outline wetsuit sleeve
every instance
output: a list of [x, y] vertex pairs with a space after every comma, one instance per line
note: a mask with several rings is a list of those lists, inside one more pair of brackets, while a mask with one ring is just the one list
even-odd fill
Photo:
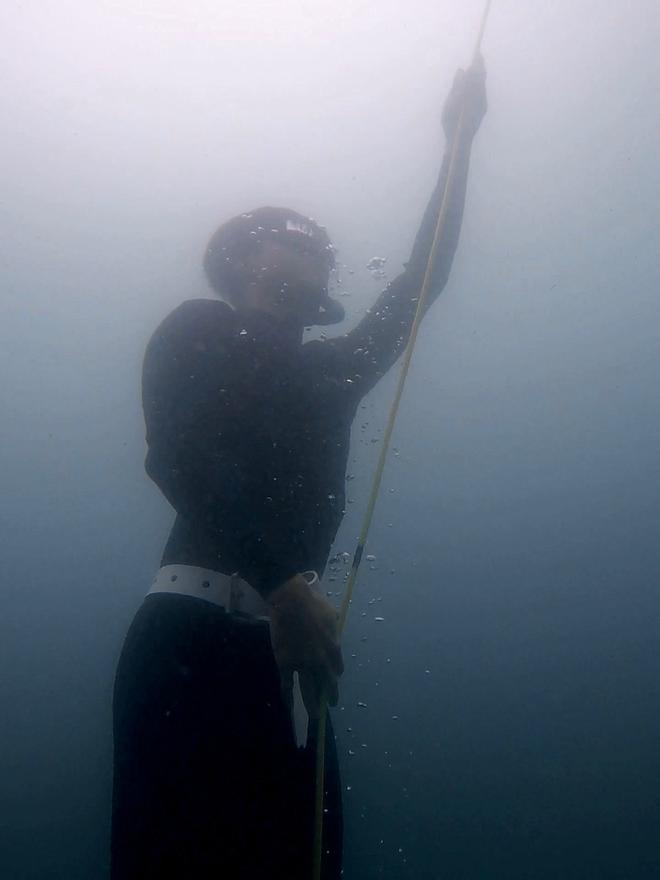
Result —
[[179, 307], [157, 329], [147, 348], [143, 369], [143, 404], [147, 433], [146, 471], [179, 515], [204, 532], [221, 536], [223, 545], [232, 548], [232, 555], [244, 563], [238, 573], [265, 595], [296, 572], [285, 560], [285, 548], [270, 546], [268, 538], [268, 519], [260, 502], [268, 492], [260, 484], [262, 471], [251, 467], [247, 455], [249, 429], [246, 424], [249, 395], [244, 387], [245, 379], [237, 361], [232, 310], [225, 304], [209, 300], [192, 300]]
[[[360, 396], [367, 393], [395, 362], [404, 349], [409, 337], [434, 237], [449, 166], [449, 150], [443, 160], [438, 180], [425, 212], [413, 246], [410, 258], [403, 272], [387, 286], [359, 324], [347, 334], [331, 341], [331, 345], [336, 349], [338, 370], [342, 371]], [[458, 148], [452, 184], [448, 193], [448, 214], [437, 254], [433, 276], [425, 310], [437, 299], [447, 282], [458, 243], [463, 213], [469, 165], [471, 140], [467, 138]]]

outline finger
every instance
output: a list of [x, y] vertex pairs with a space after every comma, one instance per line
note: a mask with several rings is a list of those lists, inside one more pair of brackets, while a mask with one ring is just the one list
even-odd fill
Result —
[[321, 633], [317, 643], [316, 658], [314, 665], [321, 667], [327, 667], [335, 677], [343, 673], [344, 667], [341, 649], [336, 632], [324, 626], [325, 631]]
[[315, 668], [309, 670], [315, 677], [319, 694], [324, 694], [330, 705], [336, 705], [338, 694], [337, 678], [343, 671], [343, 661], [340, 648], [336, 642], [328, 642], [322, 646], [322, 649], [318, 655], [318, 662]]
[[337, 705], [339, 697], [338, 684], [336, 678], [332, 677], [327, 679], [326, 680], [324, 690], [328, 704], [333, 707]]
[[339, 644], [340, 634], [338, 624], [338, 615], [334, 615], [323, 620], [322, 629], [321, 644], [324, 650], [332, 653], [333, 659], [335, 655], [341, 655]]
[[317, 619], [320, 625], [326, 630], [336, 630], [339, 619], [339, 614], [336, 608], [329, 602], [321, 597], [317, 597], [318, 602], [315, 610], [317, 614]]
[[338, 677], [342, 675], [344, 670], [344, 666], [342, 653], [340, 645], [335, 641], [331, 641], [324, 644], [326, 662], [327, 666], [334, 677]]
[[471, 95], [478, 94], [483, 92], [485, 88], [485, 71], [475, 69], [471, 69], [466, 77], [465, 84], [465, 95]]
[[481, 75], [485, 76], [486, 72], [485, 63], [483, 55], [479, 50], [475, 56], [471, 66], [471, 69]]
[[450, 114], [456, 113], [465, 91], [466, 77], [466, 72], [462, 69], [458, 69], [455, 75], [453, 84], [446, 101], [445, 110]]
[[336, 677], [326, 668], [320, 671], [315, 675], [313, 680], [315, 685], [317, 702], [319, 707], [317, 714], [320, 710], [321, 700], [325, 699], [329, 706], [336, 706], [338, 702], [338, 686]]

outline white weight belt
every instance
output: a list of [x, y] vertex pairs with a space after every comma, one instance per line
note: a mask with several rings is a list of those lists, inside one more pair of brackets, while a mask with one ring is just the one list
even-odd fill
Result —
[[178, 564], [162, 566], [157, 573], [148, 593], [171, 593], [194, 597], [222, 607], [228, 612], [238, 612], [264, 620], [269, 619], [269, 605], [252, 586], [236, 575], [228, 575], [200, 567]]
[[[178, 564], [162, 566], [153, 581], [148, 593], [170, 593], [198, 598], [221, 607], [229, 613], [245, 614], [263, 621], [269, 621], [269, 605], [253, 587], [237, 575], [228, 575], [200, 567]], [[292, 723], [297, 745], [300, 747], [306, 745], [309, 719], [303, 700], [297, 673], [294, 673], [292, 717]], [[317, 586], [319, 581], [317, 573], [313, 571], [305, 571], [303, 575], [311, 587]]]

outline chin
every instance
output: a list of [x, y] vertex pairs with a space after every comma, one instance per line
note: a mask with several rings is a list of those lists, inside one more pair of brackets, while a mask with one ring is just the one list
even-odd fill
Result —
[[272, 312], [278, 315], [281, 319], [293, 324], [294, 323], [302, 327], [314, 325], [318, 317], [319, 306], [309, 307], [309, 304], [304, 304], [308, 307], [286, 303], [278, 303]]

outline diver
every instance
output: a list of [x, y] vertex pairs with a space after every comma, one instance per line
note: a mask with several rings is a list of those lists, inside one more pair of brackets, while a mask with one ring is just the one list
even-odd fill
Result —
[[[114, 775], [112, 841], [112, 880], [300, 879], [310, 877], [314, 811], [314, 725], [299, 747], [294, 694], [301, 696], [310, 719], [317, 718], [321, 692], [335, 705], [342, 666], [335, 609], [316, 588], [344, 511], [346, 470], [351, 428], [360, 401], [396, 361], [407, 342], [433, 239], [449, 161], [447, 153], [407, 264], [354, 329], [340, 336], [303, 342], [304, 327], [341, 323], [344, 309], [327, 292], [335, 254], [324, 227], [289, 209], [264, 207], [228, 220], [211, 237], [203, 262], [208, 282], [221, 299], [193, 299], [180, 304], [157, 328], [145, 352], [142, 384], [147, 446], [146, 471], [177, 513], [157, 575], [127, 634], [117, 669], [114, 697]], [[449, 145], [454, 141], [462, 108], [448, 218], [434, 270], [432, 301], [445, 286], [459, 238], [472, 142], [486, 111], [485, 72], [481, 59], [467, 71], [458, 72], [441, 118]], [[342, 808], [335, 742], [328, 719], [323, 877], [336, 880], [341, 872]]]

